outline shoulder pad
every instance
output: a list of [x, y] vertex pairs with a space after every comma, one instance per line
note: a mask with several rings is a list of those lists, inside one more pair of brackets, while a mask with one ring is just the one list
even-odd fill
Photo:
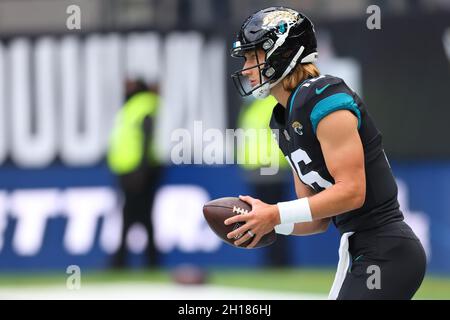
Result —
[[315, 78], [307, 79], [296, 88], [290, 101], [289, 109], [291, 113], [298, 106], [302, 106], [306, 104], [311, 100], [316, 100], [321, 96], [328, 96], [331, 92], [336, 93], [335, 91], [348, 92], [349, 90], [344, 81], [340, 78], [329, 75], [322, 75]]

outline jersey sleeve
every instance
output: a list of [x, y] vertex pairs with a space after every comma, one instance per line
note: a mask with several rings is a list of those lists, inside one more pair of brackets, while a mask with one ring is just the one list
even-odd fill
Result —
[[309, 114], [309, 118], [312, 130], [316, 135], [317, 126], [322, 119], [333, 112], [340, 110], [349, 110], [358, 118], [358, 130], [361, 125], [361, 112], [355, 98], [355, 94], [345, 83], [342, 79], [328, 75], [308, 80], [300, 87], [299, 92], [303, 96], [296, 101], [295, 105], [299, 105], [300, 108], [305, 108]]
[[348, 110], [352, 112], [358, 119], [358, 130], [361, 125], [361, 114], [359, 109], [357, 105], [352, 96], [347, 93], [342, 92], [340, 93], [336, 93], [321, 100], [315, 104], [310, 115], [310, 119], [314, 133], [316, 134], [317, 127], [319, 122], [325, 117], [333, 112], [340, 110]]

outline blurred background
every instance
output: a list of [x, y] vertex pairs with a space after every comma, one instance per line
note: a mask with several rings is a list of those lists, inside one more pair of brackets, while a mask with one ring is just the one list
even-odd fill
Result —
[[[268, 179], [257, 178], [254, 167], [225, 163], [233, 148], [204, 134], [208, 130], [266, 125], [246, 122], [245, 106], [254, 106], [252, 99], [242, 99], [235, 91], [229, 74], [241, 67], [241, 62], [228, 56], [235, 35], [244, 19], [254, 12], [271, 5], [285, 5], [303, 12], [313, 20], [318, 37], [319, 67], [322, 73], [340, 76], [362, 97], [383, 134], [385, 149], [399, 186], [399, 200], [407, 221], [422, 240], [428, 259], [427, 277], [416, 297], [423, 299], [450, 299], [450, 104], [450, 0], [392, 0], [388, 1], [318, 0], [290, 1], [216, 0], [0, 0], [0, 298], [85, 298], [212, 299], [216, 298], [325, 299], [332, 282], [338, 259], [339, 236], [333, 226], [324, 234], [307, 237], [280, 237], [274, 246], [256, 250], [240, 250], [227, 245], [214, 235], [203, 219], [202, 205], [211, 199], [242, 194], [258, 195], [268, 203], [295, 198], [293, 182], [283, 164], [279, 174]], [[367, 24], [374, 12], [370, 5], [378, 6], [381, 19], [380, 29], [370, 29]], [[212, 151], [217, 162], [202, 162], [202, 153]], [[81, 271], [81, 289], [77, 290], [77, 275]]]

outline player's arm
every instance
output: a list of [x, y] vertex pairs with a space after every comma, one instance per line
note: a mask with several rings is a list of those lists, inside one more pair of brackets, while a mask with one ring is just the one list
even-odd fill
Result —
[[[294, 229], [291, 235], [308, 235], [320, 233], [325, 232], [328, 228], [330, 222], [330, 218], [325, 218], [310, 222], [298, 223], [294, 224]], [[301, 198], [313, 196], [315, 193], [313, 189], [306, 185], [302, 183], [295, 172], [293, 172], [294, 182], [296, 194], [298, 198]]]
[[[237, 215], [226, 220], [226, 224], [245, 222], [242, 226], [227, 235], [231, 238], [251, 230], [256, 235], [253, 241], [248, 247], [254, 247], [264, 234], [268, 234], [275, 226], [277, 233], [291, 234], [293, 230], [293, 224], [311, 222], [338, 215], [362, 207], [365, 201], [366, 183], [364, 160], [364, 152], [358, 129], [359, 119], [351, 111], [345, 110], [333, 111], [319, 120], [317, 127], [316, 134], [320, 143], [324, 159], [328, 170], [334, 179], [335, 184], [321, 192], [317, 194], [299, 199], [271, 205], [250, 197], [240, 197], [245, 201], [252, 205], [252, 211], [245, 215]], [[245, 241], [249, 239], [245, 236], [237, 241]], [[281, 229], [282, 225], [287, 227]]]
[[[229, 238], [245, 233], [250, 229], [256, 235], [249, 248], [254, 247], [264, 234], [268, 234], [275, 226], [277, 233], [291, 234], [293, 230], [292, 224], [298, 225], [302, 223], [308, 223], [338, 215], [361, 207], [364, 203], [366, 182], [365, 175], [363, 146], [358, 131], [358, 120], [349, 110], [340, 110], [331, 113], [323, 118], [318, 124], [316, 133], [320, 144], [327, 168], [334, 179], [335, 184], [319, 193], [311, 196], [291, 201], [279, 203], [275, 205], [266, 204], [259, 200], [247, 196], [240, 198], [252, 205], [252, 211], [245, 215], [237, 215], [227, 219], [224, 224], [240, 222], [246, 223], [228, 234]], [[238, 242], [249, 240], [249, 235], [244, 235]], [[287, 227], [280, 229], [282, 225]]]
[[305, 184], [301, 182], [297, 175], [295, 171], [292, 171], [293, 174], [295, 191], [298, 198], [301, 198], [313, 196], [316, 193], [312, 188]]
[[327, 168], [330, 173], [335, 180], [335, 184], [321, 192], [308, 198], [312, 219], [317, 220], [338, 215], [361, 207], [365, 200], [366, 182], [364, 162], [364, 153], [362, 143], [358, 131], [358, 119], [349, 110], [340, 110], [330, 114], [322, 119], [319, 123], [317, 129], [317, 137], [320, 143]]

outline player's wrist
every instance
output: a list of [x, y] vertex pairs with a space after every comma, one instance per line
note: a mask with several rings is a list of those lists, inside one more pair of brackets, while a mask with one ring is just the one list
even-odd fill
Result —
[[274, 220], [273, 220], [275, 225], [274, 229], [277, 234], [289, 235], [293, 233], [294, 227], [294, 223], [281, 224], [281, 221], [279, 209], [278, 205], [272, 205], [273, 210], [274, 214]]
[[279, 209], [277, 204], [273, 204], [275, 205], [271, 205], [272, 213], [272, 220], [274, 225], [278, 225], [281, 224]]
[[309, 204], [308, 198], [303, 198], [285, 202], [281, 202], [277, 203], [279, 214], [280, 224], [299, 223], [306, 222], [310, 222], [313, 220], [311, 210]]
[[285, 224], [279, 224], [274, 227], [274, 229], [277, 234], [290, 235], [293, 233], [295, 225], [294, 223], [287, 223]]

